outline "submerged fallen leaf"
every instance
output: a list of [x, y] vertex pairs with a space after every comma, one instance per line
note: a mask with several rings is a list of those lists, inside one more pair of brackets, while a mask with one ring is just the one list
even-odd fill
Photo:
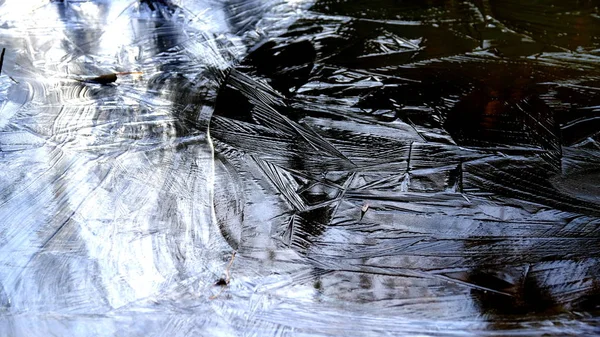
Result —
[[360, 219], [361, 221], [368, 210], [369, 209], [369, 205], [370, 204], [366, 203], [362, 206], [361, 210], [361, 214]]

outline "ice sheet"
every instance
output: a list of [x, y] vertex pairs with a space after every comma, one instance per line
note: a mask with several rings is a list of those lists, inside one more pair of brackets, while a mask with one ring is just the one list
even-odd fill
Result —
[[[7, 48], [0, 77], [0, 336], [289, 336], [600, 335], [600, 11], [596, 1], [475, 0], [471, 1], [217, 0], [189, 1], [0, 1], [0, 48]], [[114, 83], [98, 83], [106, 74], [117, 74]]]

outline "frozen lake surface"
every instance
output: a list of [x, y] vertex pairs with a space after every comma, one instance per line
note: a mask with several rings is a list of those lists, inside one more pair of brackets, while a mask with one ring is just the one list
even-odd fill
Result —
[[0, 0], [0, 48], [5, 48], [0, 77], [0, 336], [393, 336], [600, 335], [600, 5], [597, 1], [473, 0], [468, 1], [316, 0], [82, 1]]

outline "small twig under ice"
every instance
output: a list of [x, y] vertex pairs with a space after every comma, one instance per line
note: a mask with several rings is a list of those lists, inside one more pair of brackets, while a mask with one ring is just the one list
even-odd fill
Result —
[[115, 82], [117, 79], [117, 75], [140, 75], [143, 73], [141, 72], [118, 72], [116, 73], [106, 74], [91, 78], [89, 78], [78, 80], [81, 82], [93, 83], [100, 84], [109, 84]]
[[5, 52], [5, 48], [2, 48], [2, 51], [0, 55], [0, 76], [1, 74], [4, 58]]
[[231, 277], [230, 270], [234, 261], [237, 252], [233, 252], [231, 259], [225, 271], [225, 278], [220, 278], [214, 285], [221, 286], [221, 290], [217, 294], [210, 297], [211, 301], [212, 300], [218, 297], [224, 290], [227, 285], [229, 285]]

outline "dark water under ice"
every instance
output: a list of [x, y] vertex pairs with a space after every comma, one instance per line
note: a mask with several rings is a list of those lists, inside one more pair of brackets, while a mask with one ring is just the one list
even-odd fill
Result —
[[395, 336], [600, 335], [600, 5], [599, 1], [519, 0], [369, 0], [311, 0], [85, 1], [0, 0], [0, 48], [6, 48], [0, 75], [0, 336]]

